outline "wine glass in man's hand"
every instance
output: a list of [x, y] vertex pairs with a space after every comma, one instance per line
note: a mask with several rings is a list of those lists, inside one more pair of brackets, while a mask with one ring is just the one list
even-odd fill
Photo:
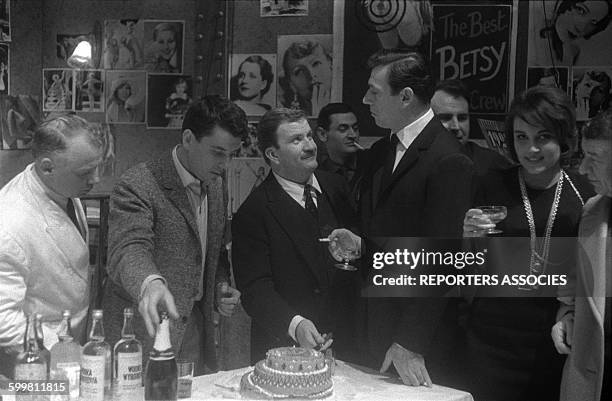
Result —
[[350, 264], [351, 261], [357, 259], [361, 256], [361, 239], [356, 235], [347, 229], [342, 228], [333, 230], [331, 234], [327, 238], [329, 241], [329, 250], [334, 259], [343, 263], [337, 263], [333, 265], [340, 269], [350, 271], [355, 271], [358, 269]]

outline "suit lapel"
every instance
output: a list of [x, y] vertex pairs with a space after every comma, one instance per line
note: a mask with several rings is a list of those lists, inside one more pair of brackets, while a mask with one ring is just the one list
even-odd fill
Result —
[[271, 213], [293, 243], [301, 256], [306, 260], [308, 266], [319, 282], [325, 282], [325, 271], [320, 264], [320, 260], [317, 256], [320, 250], [317, 238], [319, 233], [314, 231], [310, 228], [312, 224], [309, 220], [309, 216], [305, 213], [303, 208], [292, 198], [284, 191], [271, 172], [263, 184], [268, 197], [268, 207]]
[[156, 178], [164, 190], [167, 197], [181, 213], [184, 217], [195, 236], [199, 239], [199, 234], [196, 219], [184, 187], [176, 170], [171, 155], [170, 157], [162, 160], [160, 168], [159, 176]]

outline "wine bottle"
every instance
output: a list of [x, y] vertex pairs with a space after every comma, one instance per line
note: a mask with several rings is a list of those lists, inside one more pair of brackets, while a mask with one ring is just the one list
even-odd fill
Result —
[[177, 390], [178, 376], [177, 365], [170, 341], [168, 313], [162, 312], [161, 321], [158, 327], [155, 338], [153, 349], [150, 353], [145, 375], [145, 400], [177, 400]]
[[52, 346], [50, 353], [50, 378], [54, 380], [68, 380], [69, 394], [69, 399], [73, 401], [78, 400], [79, 396], [81, 353], [80, 345], [75, 343], [71, 329], [71, 314], [70, 310], [63, 310], [63, 318], [58, 335], [60, 341]]
[[116, 397], [121, 400], [132, 400], [137, 398], [140, 393], [140, 389], [142, 386], [142, 347], [140, 342], [135, 337], [132, 320], [133, 322], [134, 313], [132, 308], [124, 308], [124, 321], [120, 340], [115, 344], [113, 352], [114, 364], [115, 391]]
[[105, 394], [109, 399], [111, 396], [111, 349], [109, 344], [105, 340], [104, 332], [102, 323], [103, 311], [97, 309], [92, 311], [93, 324], [89, 334], [89, 340], [85, 345], [83, 349], [81, 361], [80, 388], [80, 397], [86, 400], [99, 401], [104, 401]]
[[49, 375], [50, 361], [50, 351], [45, 347], [44, 342], [44, 336], [42, 326], [42, 315], [38, 313], [36, 315], [36, 328], [35, 332], [38, 346], [41, 357], [45, 362], [47, 366], [47, 376]]

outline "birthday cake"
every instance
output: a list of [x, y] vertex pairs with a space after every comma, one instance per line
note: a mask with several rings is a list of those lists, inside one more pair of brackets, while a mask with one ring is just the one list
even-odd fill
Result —
[[333, 391], [333, 386], [331, 369], [321, 352], [309, 349], [294, 347], [284, 347], [268, 350], [265, 359], [256, 363], [254, 370], [247, 373], [242, 377], [241, 392], [254, 393], [266, 398], [285, 398], [296, 397], [317, 399], [330, 396]]

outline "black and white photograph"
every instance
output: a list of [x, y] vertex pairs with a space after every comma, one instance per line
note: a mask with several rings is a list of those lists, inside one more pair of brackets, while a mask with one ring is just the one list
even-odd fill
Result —
[[612, 97], [612, 67], [607, 68], [574, 68], [572, 80], [573, 92], [573, 99], [576, 110], [576, 117], [577, 121], [582, 121], [589, 120], [599, 113], [609, 108]]
[[143, 71], [133, 71], [125, 70], [121, 71], [107, 70], [105, 74], [106, 122], [110, 124], [140, 124], [145, 123], [146, 107], [146, 73]]
[[147, 128], [158, 128], [181, 129], [185, 114], [192, 102], [193, 92], [192, 77], [183, 75], [157, 74], [149, 74], [147, 81]]
[[0, 149], [9, 150], [30, 148], [34, 131], [41, 120], [40, 101], [39, 97], [35, 96], [30, 96], [23, 95], [19, 96], [4, 96], [0, 97], [0, 135], [1, 133]]
[[0, 0], [0, 42], [11, 42], [11, 29], [10, 6], [10, 0]]
[[62, 62], [67, 62], [68, 58], [72, 55], [78, 44], [82, 41], [90, 41], [91, 39], [88, 34], [56, 34], [56, 55], [58, 59], [64, 61]]
[[58, 112], [74, 110], [74, 70], [70, 69], [43, 69], [43, 91], [42, 95], [43, 99], [43, 111]]
[[76, 70], [75, 111], [102, 112], [104, 111], [104, 70]]
[[261, 116], [276, 105], [276, 54], [233, 54], [231, 57], [230, 69], [229, 94], [230, 99], [243, 109], [248, 116]]
[[546, 0], [544, 1], [529, 1], [529, 21], [528, 66], [548, 66], [553, 65], [572, 66], [607, 66], [612, 65], [612, 54], [609, 50], [612, 42], [612, 4], [605, 0]]
[[527, 88], [535, 86], [556, 87], [570, 94], [571, 92], [571, 87], [569, 84], [569, 67], [557, 67], [549, 66], [547, 67], [528, 67], [527, 72]]
[[262, 157], [234, 157], [231, 161], [227, 171], [229, 203], [230, 209], [229, 211], [230, 215], [235, 214], [240, 206], [251, 192], [264, 181], [270, 170], [270, 168]]
[[151, 73], [174, 73], [179, 74], [183, 72], [184, 21], [158, 20], [144, 20], [144, 69]]
[[144, 25], [143, 20], [137, 19], [122, 19], [120, 20], [108, 20], [104, 21], [104, 38], [103, 42], [104, 46], [103, 55], [103, 69], [119, 70], [144, 69], [144, 52], [143, 48], [144, 38]]
[[9, 94], [10, 76], [10, 47], [8, 44], [0, 43], [0, 94]]
[[277, 94], [277, 106], [303, 110], [309, 116], [317, 116], [320, 110], [331, 101], [333, 81], [333, 56], [332, 35], [324, 34], [320, 35], [278, 35], [277, 60], [278, 83]]
[[307, 16], [308, 14], [309, 0], [260, 0], [260, 17], [272, 17]]

